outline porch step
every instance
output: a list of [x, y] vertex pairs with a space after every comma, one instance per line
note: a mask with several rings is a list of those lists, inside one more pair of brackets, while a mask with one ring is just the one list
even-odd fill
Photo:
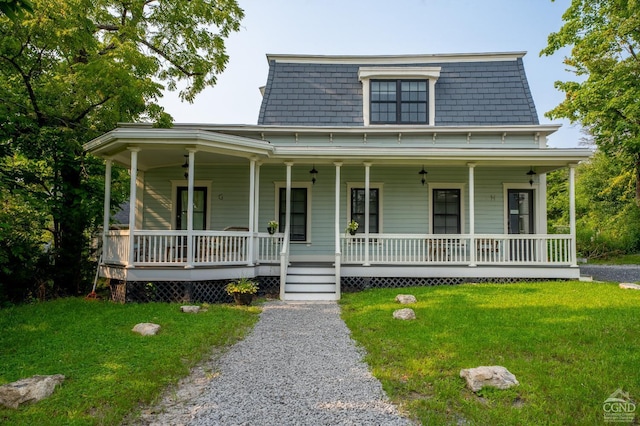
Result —
[[287, 271], [287, 277], [285, 287], [285, 300], [337, 300], [336, 291], [335, 268], [332, 266], [324, 264], [292, 264]]

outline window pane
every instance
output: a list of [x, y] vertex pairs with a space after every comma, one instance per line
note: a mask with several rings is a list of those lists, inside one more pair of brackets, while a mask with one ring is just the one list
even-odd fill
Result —
[[460, 217], [460, 189], [434, 189], [432, 194], [433, 198], [433, 231], [437, 234], [461, 234]]
[[[291, 218], [290, 237], [291, 241], [307, 241], [307, 188], [291, 188]], [[280, 188], [279, 197], [279, 229], [282, 233], [286, 228], [286, 188]]]

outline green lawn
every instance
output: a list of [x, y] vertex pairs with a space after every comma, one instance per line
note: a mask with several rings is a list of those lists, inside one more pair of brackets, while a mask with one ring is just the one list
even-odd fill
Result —
[[[640, 291], [623, 290], [612, 284], [573, 282], [546, 282], [542, 283], [467, 285], [374, 290], [342, 295], [342, 314], [355, 340], [367, 350], [366, 360], [392, 400], [411, 416], [424, 424], [515, 425], [564, 424], [603, 424], [603, 401], [620, 387], [638, 403], [640, 399]], [[460, 370], [481, 365], [503, 365], [517, 376], [520, 386], [506, 390], [482, 390], [478, 395], [466, 389], [464, 379], [459, 377]], [[402, 306], [393, 301], [397, 294], [414, 294], [419, 302], [409, 306], [415, 310], [417, 319], [412, 321], [393, 320], [392, 312]]]
[[[149, 303], [124, 305], [79, 299], [62, 299], [49, 302], [27, 305], [0, 310], [0, 385], [33, 375], [64, 374], [67, 380], [46, 400], [14, 410], [0, 407], [0, 424], [21, 425], [119, 425], [124, 416], [156, 398], [166, 386], [177, 382], [179, 378], [188, 374], [189, 368], [210, 354], [212, 347], [226, 347], [244, 336], [246, 332], [258, 319], [259, 308], [224, 305], [210, 305], [207, 312], [195, 314], [180, 313], [178, 304]], [[163, 326], [158, 335], [144, 337], [130, 331], [138, 322], [153, 322]]]
[[588, 262], [590, 264], [595, 264], [626, 265], [640, 265], [640, 254], [625, 254], [611, 257], [607, 257], [594, 259], [589, 259]]

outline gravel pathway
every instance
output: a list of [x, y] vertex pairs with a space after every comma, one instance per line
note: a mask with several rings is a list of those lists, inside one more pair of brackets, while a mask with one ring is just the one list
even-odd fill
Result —
[[[213, 358], [209, 366], [201, 367], [199, 376], [185, 381], [163, 405], [147, 411], [135, 424], [158, 425], [364, 425], [412, 425], [410, 421], [400, 416], [395, 407], [388, 400], [378, 380], [372, 376], [362, 358], [362, 351], [356, 347], [348, 329], [340, 317], [340, 309], [336, 302], [287, 302], [273, 301], [265, 304], [259, 321], [250, 334], [218, 359]], [[199, 389], [188, 391], [189, 383], [199, 383]]]
[[581, 275], [592, 276], [594, 280], [600, 281], [623, 282], [630, 282], [632, 283], [640, 281], [640, 265], [580, 265], [580, 271]]

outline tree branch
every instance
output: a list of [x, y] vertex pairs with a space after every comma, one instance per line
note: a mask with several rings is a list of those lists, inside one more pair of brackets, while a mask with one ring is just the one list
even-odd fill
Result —
[[89, 105], [86, 109], [81, 112], [75, 118], [70, 120], [70, 124], [75, 125], [75, 124], [80, 122], [84, 117], [94, 109], [101, 105], [102, 105], [107, 102], [114, 97], [110, 96], [109, 96], [104, 99], [94, 104]]
[[138, 38], [138, 41], [145, 45], [154, 52], [169, 62], [180, 71], [184, 74], [189, 77], [197, 76], [198, 75], [202, 75], [202, 73], [196, 73], [190, 72], [185, 68], [181, 65], [168, 56], [165, 52], [157, 48], [147, 41], [147, 40]]
[[12, 58], [2, 55], [0, 58], [5, 60], [11, 64], [17, 71], [21, 76], [26, 87], [31, 104], [36, 115], [39, 126], [42, 126], [45, 122], [45, 118], [40, 110], [35, 93], [31, 84], [31, 80], [30, 75], [25, 73], [16, 61]]

